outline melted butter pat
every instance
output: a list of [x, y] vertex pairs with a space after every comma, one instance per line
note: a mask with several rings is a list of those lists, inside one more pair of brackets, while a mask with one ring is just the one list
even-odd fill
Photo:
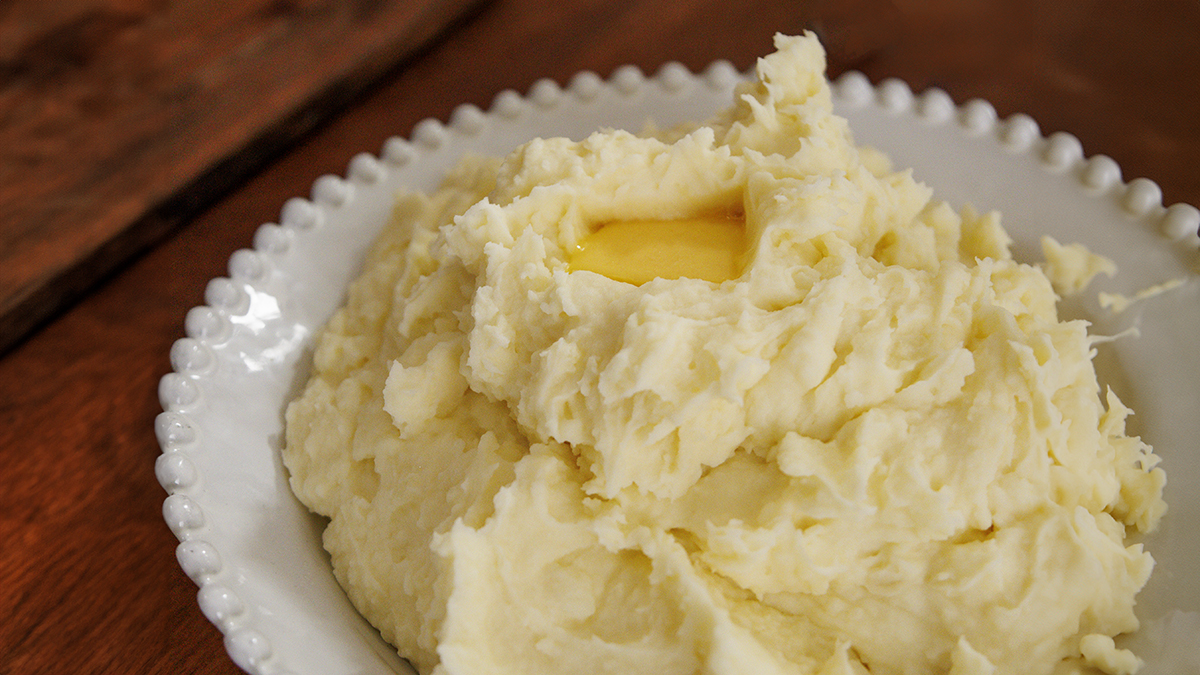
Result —
[[583, 239], [569, 262], [570, 271], [586, 270], [623, 282], [640, 285], [655, 278], [673, 279], [692, 278], [718, 283], [740, 276], [747, 248], [744, 219], [719, 215], [683, 219], [615, 221], [604, 225]]

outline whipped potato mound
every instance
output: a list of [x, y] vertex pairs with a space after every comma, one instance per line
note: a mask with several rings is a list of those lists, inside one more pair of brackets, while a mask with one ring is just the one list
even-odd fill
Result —
[[[1133, 600], [1152, 572], [1152, 557], [1128, 537], [1153, 529], [1163, 513], [1164, 476], [1150, 447], [1124, 432], [1128, 408], [1098, 385], [1086, 324], [1056, 317], [1056, 292], [1039, 266], [1014, 261], [998, 217], [939, 202], [909, 171], [893, 171], [880, 153], [855, 146], [847, 121], [833, 114], [822, 49], [814, 37], [781, 37], [727, 110], [706, 123], [664, 133], [599, 132], [579, 142], [558, 138], [534, 140], [505, 158], [466, 159], [434, 194], [406, 194], [315, 349], [311, 380], [287, 411], [285, 460], [296, 496], [329, 521], [324, 538], [337, 577], [363, 615], [424, 674], [850, 674], [1133, 673], [1141, 662], [1112, 638], [1137, 629]], [[692, 220], [734, 229], [735, 236], [691, 243], [724, 250], [726, 272], [624, 281], [614, 272], [633, 259], [601, 249], [596, 269], [576, 260], [595, 233], [613, 225], [617, 243], [637, 247], [641, 231]]]

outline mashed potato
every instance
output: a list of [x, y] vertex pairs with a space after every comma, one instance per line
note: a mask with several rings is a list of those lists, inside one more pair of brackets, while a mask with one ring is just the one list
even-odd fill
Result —
[[[821, 47], [813, 37], [782, 37], [727, 113], [689, 130], [656, 136], [604, 131], [579, 142], [556, 138], [532, 141], [505, 158], [466, 160], [434, 195], [404, 194], [347, 300], [320, 337], [308, 386], [287, 411], [286, 463], [298, 498], [330, 519], [324, 540], [337, 576], [359, 609], [423, 674], [515, 673], [914, 674], [1133, 672], [1139, 661], [1111, 638], [1137, 628], [1133, 599], [1152, 571], [1152, 558], [1126, 536], [1153, 528], [1163, 512], [1163, 475], [1149, 446], [1123, 432], [1127, 408], [1098, 386], [1086, 324], [1058, 321], [1052, 284], [1041, 268], [1013, 261], [998, 215], [953, 210], [906, 171], [892, 171], [880, 154], [854, 146], [846, 121], [833, 115]], [[670, 223], [715, 214], [742, 228], [735, 269], [713, 280], [683, 276], [630, 283], [573, 264], [575, 252], [608, 223]]]

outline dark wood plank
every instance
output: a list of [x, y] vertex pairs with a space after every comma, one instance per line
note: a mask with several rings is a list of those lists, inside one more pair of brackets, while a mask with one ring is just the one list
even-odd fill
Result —
[[251, 0], [231, 2], [131, 0], [11, 0], [0, 5], [0, 352], [120, 263], [196, 213], [261, 166], [293, 140], [327, 118], [481, 2], [475, 0]]

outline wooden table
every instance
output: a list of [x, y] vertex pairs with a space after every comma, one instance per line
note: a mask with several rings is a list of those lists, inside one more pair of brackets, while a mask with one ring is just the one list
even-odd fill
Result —
[[[343, 172], [354, 153], [379, 150], [387, 136], [408, 134], [423, 117], [445, 119], [460, 102], [486, 107], [506, 87], [525, 92], [540, 76], [564, 83], [579, 69], [605, 74], [629, 62], [651, 73], [672, 59], [696, 70], [721, 57], [743, 70], [771, 49], [772, 33], [818, 29], [828, 44], [832, 74], [857, 68], [877, 82], [886, 77], [904, 78], [917, 90], [938, 85], [960, 102], [977, 96], [991, 101], [1001, 116], [1024, 111], [1039, 122], [1044, 133], [1066, 129], [1079, 137], [1087, 154], [1107, 154], [1120, 162], [1126, 179], [1145, 175], [1161, 185], [1165, 203], [1200, 203], [1200, 132], [1195, 107], [1200, 98], [1200, 5], [1188, 0], [1124, 3], [1113, 0], [936, 0], [856, 0], [844, 2], [681, 0], [494, 0], [434, 35], [388, 68], [359, 63], [357, 81], [373, 85], [360, 96], [321, 99], [329, 121], [279, 146], [280, 153], [233, 186], [182, 180], [171, 204], [195, 203], [198, 184], [216, 201], [196, 213], [177, 211], [166, 238], [148, 239], [149, 251], [108, 251], [113, 275], [79, 289], [71, 303], [0, 357], [0, 673], [238, 673], [223, 651], [221, 637], [197, 609], [194, 584], [176, 567], [173, 537], [161, 519], [163, 492], [154, 478], [156, 389], [189, 308], [202, 303], [206, 281], [225, 274], [230, 253], [247, 245], [259, 224], [276, 220], [286, 198], [307, 194], [315, 176]], [[8, 8], [0, 11], [0, 85], [16, 71], [2, 57], [13, 32]], [[249, 140], [229, 139], [224, 157], [242, 158]], [[318, 11], [330, 3], [296, 1], [272, 5]], [[229, 86], [230, 95], [269, 97], [273, 93]], [[280, 125], [304, 114], [278, 112]]]

